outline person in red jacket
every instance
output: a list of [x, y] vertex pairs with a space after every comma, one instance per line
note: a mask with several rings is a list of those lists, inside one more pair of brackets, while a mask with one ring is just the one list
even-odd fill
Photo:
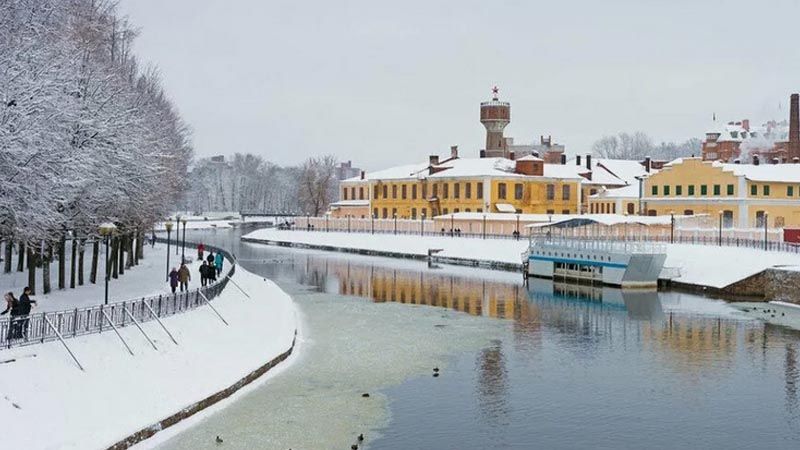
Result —
[[197, 247], [198, 256], [198, 260], [203, 260], [204, 253], [205, 247], [203, 243], [199, 243]]

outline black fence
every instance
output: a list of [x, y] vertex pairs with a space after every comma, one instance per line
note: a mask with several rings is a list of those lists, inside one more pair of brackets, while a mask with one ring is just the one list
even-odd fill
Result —
[[38, 313], [21, 317], [0, 319], [0, 348], [16, 347], [57, 340], [59, 333], [64, 339], [68, 338], [113, 330], [112, 324], [118, 328], [134, 324], [135, 321], [144, 322], [177, 314], [203, 306], [207, 302], [202, 298], [203, 294], [209, 301], [221, 294], [228, 282], [228, 278], [234, 275], [236, 268], [235, 256], [223, 249], [206, 245], [206, 249], [222, 254], [230, 263], [230, 267], [220, 279], [211, 285], [179, 293], [161, 295], [89, 307], [58, 311]]

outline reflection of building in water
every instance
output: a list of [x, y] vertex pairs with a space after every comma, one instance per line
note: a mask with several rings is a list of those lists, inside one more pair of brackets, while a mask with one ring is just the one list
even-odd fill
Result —
[[712, 366], [720, 368], [719, 365], [728, 366], [732, 364], [737, 345], [737, 329], [741, 323], [734, 320], [723, 320], [719, 318], [693, 317], [681, 316], [670, 314], [666, 321], [654, 322], [643, 322], [639, 331], [642, 337], [643, 345], [660, 351], [667, 356], [669, 363], [680, 368], [681, 372], [692, 373], [707, 369]]
[[477, 357], [476, 366], [478, 377], [477, 387], [480, 410], [489, 425], [496, 426], [504, 422], [503, 417], [507, 413], [508, 391], [508, 378], [505, 359], [500, 341], [496, 341], [494, 345], [481, 351]]

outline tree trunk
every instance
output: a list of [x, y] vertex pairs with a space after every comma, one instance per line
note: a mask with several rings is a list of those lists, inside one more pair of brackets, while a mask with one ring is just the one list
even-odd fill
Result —
[[76, 285], [76, 268], [77, 248], [78, 242], [73, 235], [72, 242], [71, 250], [70, 279], [70, 288], [74, 289]]
[[66, 246], [65, 236], [62, 234], [59, 242], [58, 253], [58, 289], [65, 289], [65, 278], [66, 256], [65, 248]]
[[110, 266], [109, 268], [111, 277], [117, 280], [118, 276], [118, 265], [119, 257], [118, 259], [119, 237], [115, 237], [110, 240], [111, 249], [110, 247]]
[[142, 258], [143, 260], [143, 250], [144, 246], [143, 243], [144, 237], [144, 233], [138, 231], [136, 238], [136, 254], [135, 263], [137, 266]]
[[78, 285], [80, 286], [84, 285], [84, 263], [85, 243], [85, 239], [81, 239], [79, 243], [78, 264]]
[[13, 249], [13, 240], [9, 239], [5, 241], [4, 271], [4, 273], [10, 273], [12, 269]]
[[41, 255], [42, 265], [42, 291], [45, 295], [51, 292], [50, 267], [52, 256], [52, 247], [49, 243], [45, 244], [46, 250], [42, 250], [47, 253]]
[[98, 267], [99, 251], [99, 241], [96, 239], [93, 240], [92, 255], [91, 267], [90, 278], [90, 283], [96, 284], [97, 278]]
[[125, 267], [126, 269], [130, 269], [134, 264], [134, 243], [133, 239], [135, 234], [130, 234], [126, 235], [125, 240], [127, 255]]
[[124, 275], [125, 269], [125, 254], [126, 246], [125, 244], [127, 239], [125, 235], [121, 235], [117, 240], [118, 271], [119, 275]]
[[19, 244], [18, 253], [18, 262], [17, 271], [19, 272], [23, 272], [24, 270], [24, 259], [26, 251], [24, 242], [20, 242]]
[[36, 294], [36, 283], [35, 279], [36, 271], [36, 267], [35, 260], [33, 252], [29, 246], [27, 249], [27, 258], [28, 280], [28, 286], [32, 293], [32, 294]]

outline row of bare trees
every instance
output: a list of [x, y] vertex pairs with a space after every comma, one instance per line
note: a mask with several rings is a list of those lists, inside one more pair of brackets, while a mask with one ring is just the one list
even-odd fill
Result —
[[30, 286], [35, 286], [37, 268], [42, 270], [44, 292], [48, 291], [50, 264], [58, 260], [58, 288], [66, 288], [66, 264], [71, 265], [69, 287], [83, 283], [85, 251], [91, 249], [90, 283], [96, 281], [100, 241], [97, 225], [110, 221], [120, 230], [111, 240], [112, 262], [107, 266], [115, 277], [142, 259], [144, 233], [170, 209], [185, 190], [187, 168], [192, 158], [189, 130], [164, 93], [156, 69], [140, 67], [131, 50], [136, 31], [117, 12], [113, 0], [0, 0], [0, 238], [4, 243], [4, 272], [13, 271], [12, 257], [17, 256], [16, 270], [28, 269]]

